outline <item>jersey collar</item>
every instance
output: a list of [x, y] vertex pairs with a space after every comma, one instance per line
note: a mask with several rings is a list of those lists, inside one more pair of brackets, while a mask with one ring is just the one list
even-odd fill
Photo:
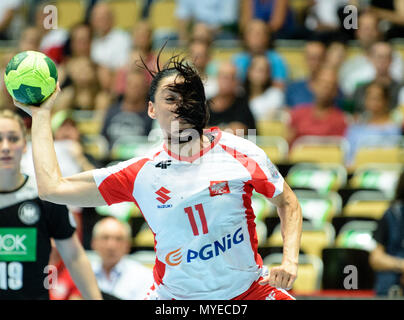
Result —
[[201, 157], [209, 151], [214, 148], [221, 138], [222, 134], [221, 130], [217, 127], [211, 127], [213, 128], [206, 129], [205, 128], [204, 133], [210, 133], [215, 134], [215, 139], [206, 147], [199, 152], [191, 156], [180, 156], [173, 152], [168, 149], [165, 143], [164, 143], [163, 147], [165, 151], [171, 157], [177, 160], [182, 161], [190, 162], [191, 163], [197, 159]]

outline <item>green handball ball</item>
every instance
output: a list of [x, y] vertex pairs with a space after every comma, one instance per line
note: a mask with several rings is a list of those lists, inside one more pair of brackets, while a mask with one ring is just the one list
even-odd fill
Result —
[[12, 58], [8, 64], [5, 71], [4, 78], [5, 84], [8, 91], [13, 98], [22, 103], [30, 105], [39, 105], [51, 95], [55, 90], [58, 77], [57, 69], [53, 61], [43, 53], [32, 51], [25, 51], [19, 53]]

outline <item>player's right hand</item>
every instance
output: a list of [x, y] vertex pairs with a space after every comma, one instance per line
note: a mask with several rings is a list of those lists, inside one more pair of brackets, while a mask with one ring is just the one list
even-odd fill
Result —
[[13, 102], [15, 106], [21, 109], [27, 113], [32, 116], [33, 109], [34, 110], [40, 109], [44, 110], [48, 110], [50, 111], [53, 107], [55, 103], [55, 101], [58, 95], [61, 90], [59, 84], [59, 82], [57, 82], [55, 90], [49, 97], [38, 106], [30, 105], [22, 103], [13, 98]]

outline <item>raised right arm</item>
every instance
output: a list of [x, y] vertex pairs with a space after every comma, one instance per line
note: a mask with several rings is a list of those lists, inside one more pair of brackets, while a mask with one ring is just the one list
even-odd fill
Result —
[[51, 127], [51, 111], [57, 95], [60, 89], [57, 89], [54, 94], [50, 97], [39, 107], [27, 106], [14, 101], [17, 107], [19, 107], [32, 115], [32, 124], [31, 133], [34, 165], [38, 188], [39, 197], [44, 200], [58, 204], [71, 205], [82, 207], [93, 207], [107, 204], [106, 203], [99, 191], [95, 182], [91, 171], [88, 171], [68, 177], [62, 177], [56, 155]]

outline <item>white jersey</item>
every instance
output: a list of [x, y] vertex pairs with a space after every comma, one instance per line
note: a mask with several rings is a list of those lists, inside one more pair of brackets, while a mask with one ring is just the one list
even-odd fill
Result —
[[155, 237], [156, 262], [154, 268], [154, 286], [148, 298], [169, 299], [231, 299], [246, 291], [263, 273], [262, 260], [257, 251], [258, 244], [254, 221], [255, 217], [251, 204], [252, 189], [270, 198], [274, 197], [282, 193], [284, 180], [263, 150], [250, 141], [219, 130], [218, 128], [212, 128], [204, 132], [212, 138], [211, 145], [192, 157], [180, 157], [169, 150], [163, 145], [146, 157], [135, 158], [107, 168], [94, 170], [93, 175], [100, 192], [109, 205], [120, 202], [131, 201], [137, 204]]

